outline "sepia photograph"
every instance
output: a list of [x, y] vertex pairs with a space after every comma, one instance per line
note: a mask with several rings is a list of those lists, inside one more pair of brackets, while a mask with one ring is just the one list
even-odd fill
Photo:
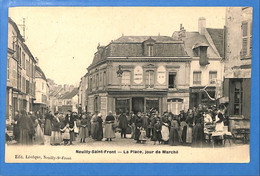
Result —
[[251, 76], [252, 58], [252, 51], [253, 7], [9, 7], [8, 12], [8, 33], [5, 136], [5, 163], [12, 163], [250, 163]]

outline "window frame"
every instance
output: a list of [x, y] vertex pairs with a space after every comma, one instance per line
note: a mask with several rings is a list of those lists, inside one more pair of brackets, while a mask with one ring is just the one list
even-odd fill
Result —
[[[193, 71], [193, 84], [196, 85], [201, 85], [202, 79], [201, 81], [202, 72], [200, 71]], [[194, 77], [195, 79], [195, 74], [200, 74], [200, 75], [199, 79], [200, 77], [199, 81], [195, 81]]]

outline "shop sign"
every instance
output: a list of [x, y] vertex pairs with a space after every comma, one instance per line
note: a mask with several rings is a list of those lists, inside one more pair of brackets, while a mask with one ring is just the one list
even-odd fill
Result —
[[134, 70], [134, 83], [138, 84], [142, 83], [143, 79], [143, 70], [141, 66], [136, 66]]
[[159, 84], [164, 84], [166, 80], [166, 71], [165, 67], [161, 65], [161, 66], [158, 67], [157, 72], [157, 80]]

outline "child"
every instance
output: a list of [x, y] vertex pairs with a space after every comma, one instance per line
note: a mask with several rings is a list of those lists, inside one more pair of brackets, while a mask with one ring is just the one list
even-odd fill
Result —
[[88, 131], [88, 126], [87, 128], [88, 120], [86, 118], [86, 114], [83, 114], [82, 116], [82, 120], [80, 122], [80, 131], [79, 133], [80, 143], [83, 143], [81, 142], [85, 143], [85, 139], [89, 136]]
[[162, 127], [160, 121], [160, 119], [157, 119], [156, 124], [154, 126], [154, 133], [153, 137], [154, 145], [156, 144], [156, 140], [157, 142], [158, 140], [160, 145], [162, 138], [161, 131]]
[[144, 128], [141, 128], [140, 131], [141, 135], [140, 133], [139, 140], [142, 142], [140, 143], [145, 143], [147, 139], [146, 134], [146, 132]]
[[59, 129], [63, 132], [62, 136], [64, 143], [64, 145], [67, 145], [70, 140], [70, 131], [72, 131], [70, 127], [69, 128], [69, 123], [66, 123], [66, 125], [63, 129]]

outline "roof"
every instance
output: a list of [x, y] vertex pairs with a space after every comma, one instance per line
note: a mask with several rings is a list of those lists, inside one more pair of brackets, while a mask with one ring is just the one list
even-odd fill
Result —
[[147, 40], [151, 40], [151, 39], [156, 41], [157, 43], [162, 42], [170, 42], [177, 41], [175, 40], [171, 37], [167, 36], [121, 36], [121, 37], [114, 41], [112, 42], [115, 43], [142, 43]]
[[106, 46], [98, 46], [98, 51], [95, 53], [93, 61], [91, 65], [93, 65], [102, 61], [104, 61], [109, 57], [142, 57], [147, 56], [145, 49], [145, 43], [154, 43], [154, 48], [153, 50], [154, 52], [152, 57], [188, 57], [188, 56], [184, 48], [184, 44], [183, 41], [173, 39], [172, 37], [166, 36], [123, 36], [113, 41]]
[[183, 38], [185, 49], [189, 56], [193, 57], [194, 55], [193, 51], [193, 47], [197, 45], [198, 44], [203, 44], [205, 46], [209, 46], [207, 50], [207, 53], [208, 57], [218, 57], [218, 56], [214, 51], [213, 49], [204, 35], [200, 35], [199, 32], [186, 32], [186, 36], [187, 37]]
[[78, 88], [74, 88], [71, 92], [66, 93], [65, 95], [60, 98], [62, 99], [71, 99], [76, 95], [78, 94]]
[[35, 75], [36, 78], [41, 78], [45, 80], [46, 81], [47, 81], [46, 77], [44, 73], [39, 66], [35, 65], [35, 69], [36, 73], [38, 72], [38, 74], [36, 74]]
[[221, 57], [224, 57], [224, 29], [218, 29], [210, 28], [206, 28], [213, 41], [213, 42]]
[[24, 43], [25, 41], [22, 35], [21, 34], [19, 29], [16, 23], [9, 17], [8, 18], [8, 23], [9, 23], [13, 26], [17, 33], [17, 37], [23, 42], [21, 42], [24, 49], [25, 51], [26, 49], [27, 54], [32, 58], [35, 63], [36, 61], [34, 57], [26, 44]]

